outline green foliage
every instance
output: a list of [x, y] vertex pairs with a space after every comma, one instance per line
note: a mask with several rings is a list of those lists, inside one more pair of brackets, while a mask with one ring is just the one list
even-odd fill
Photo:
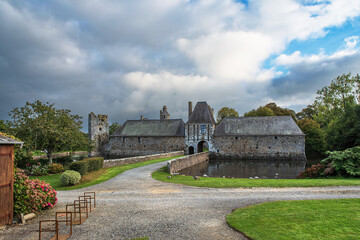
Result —
[[217, 124], [219, 124], [224, 118], [231, 117], [239, 117], [239, 115], [237, 111], [235, 109], [227, 107], [224, 107], [220, 109], [217, 114], [216, 121], [217, 119]]
[[64, 109], [56, 109], [53, 104], [46, 103], [44, 104], [38, 100], [33, 103], [26, 102], [25, 106], [20, 108], [14, 108], [9, 114], [12, 120], [8, 122], [12, 132], [16, 137], [20, 138], [25, 142], [25, 146], [30, 150], [43, 150], [47, 152], [51, 163], [52, 163], [52, 153], [57, 151], [68, 150], [75, 150], [82, 149], [87, 150], [91, 147], [89, 141], [81, 130], [82, 124], [81, 117], [77, 115], [72, 115], [70, 110]]
[[230, 226], [245, 234], [249, 239], [264, 240], [303, 240], [307, 239], [320, 240], [341, 240], [339, 239], [354, 240], [359, 239], [360, 233], [359, 223], [360, 199], [333, 199], [329, 200], [313, 200], [291, 201], [281, 201], [258, 204], [238, 209], [226, 217], [226, 219]]
[[30, 179], [24, 174], [23, 170], [15, 168], [14, 171], [14, 192], [13, 196], [14, 200], [14, 213], [17, 214], [23, 213], [26, 214], [32, 212], [37, 212], [49, 208], [53, 208], [57, 202], [56, 191], [47, 183], [43, 181], [36, 179]]
[[314, 117], [317, 113], [317, 109], [313, 106], [315, 105], [308, 105], [308, 106], [298, 113], [296, 114], [296, 118], [300, 120], [301, 119], [306, 119], [304, 118], [311, 119], [313, 120]]
[[86, 158], [80, 161], [75, 162], [71, 163], [69, 167], [70, 169], [78, 172], [82, 175], [86, 174], [88, 172], [95, 171], [101, 169], [103, 166], [104, 157], [95, 157], [93, 158]]
[[89, 164], [87, 161], [78, 161], [71, 163], [69, 167], [69, 169], [80, 173], [81, 175], [85, 175], [88, 172]]
[[326, 147], [325, 132], [320, 128], [320, 124], [313, 120], [311, 119], [306, 118], [299, 120], [297, 123], [302, 132], [306, 134], [305, 137], [305, 143], [306, 155], [308, 156], [319, 155], [323, 155], [326, 149]]
[[292, 110], [285, 108], [278, 107], [275, 103], [268, 103], [267, 105], [259, 107], [260, 108], [254, 109], [244, 114], [245, 117], [250, 117], [269, 116], [292, 116], [292, 117], [295, 121], [296, 117], [295, 112]]
[[33, 165], [38, 164], [38, 161], [34, 160], [31, 153], [25, 149], [23, 148], [15, 148], [14, 153], [14, 163], [16, 167], [23, 169], [28, 169]]
[[360, 145], [360, 105], [352, 105], [354, 106], [349, 106], [347, 111], [343, 115], [339, 117], [328, 125], [327, 129], [327, 141], [331, 149], [338, 150], [343, 150], [347, 148], [350, 148], [355, 146]]
[[331, 166], [335, 171], [336, 174], [343, 176], [360, 177], [360, 146], [356, 146], [358, 147], [349, 148], [343, 151], [339, 151], [327, 152], [328, 156], [328, 157], [323, 160], [322, 162], [324, 165], [331, 164]]
[[52, 174], [54, 174], [59, 173], [64, 171], [64, 167], [60, 164], [58, 163], [54, 163], [48, 166], [48, 172]]
[[0, 120], [0, 132], [7, 133], [9, 131], [9, 127], [4, 120]]
[[109, 135], [110, 135], [115, 132], [115, 131], [121, 127], [121, 124], [117, 122], [112, 123], [109, 127]]
[[359, 103], [360, 83], [359, 75], [351, 77], [351, 73], [347, 74], [343, 74], [342, 76], [339, 76], [331, 82], [330, 86], [326, 86], [316, 92], [318, 95], [314, 103], [314, 107], [317, 112], [313, 117], [320, 125], [325, 127], [344, 113], [345, 113], [350, 106], [354, 105]]
[[40, 176], [47, 175], [48, 173], [48, 168], [47, 166], [43, 166], [40, 164], [36, 164], [38, 165], [32, 165], [29, 170], [30, 175], [36, 176]]
[[68, 186], [75, 185], [79, 183], [81, 179], [81, 174], [78, 172], [76, 171], [68, 170], [61, 174], [60, 178], [60, 182], [62, 186]]
[[88, 163], [88, 169], [87, 171], [89, 172], [98, 170], [102, 168], [103, 166], [104, 158], [102, 157], [95, 157], [91, 158], [86, 158], [80, 161], [84, 161]]

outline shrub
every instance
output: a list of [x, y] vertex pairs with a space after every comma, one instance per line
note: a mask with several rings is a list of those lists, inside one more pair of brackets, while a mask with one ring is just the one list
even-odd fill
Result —
[[48, 175], [48, 168], [47, 166], [37, 165], [32, 165], [29, 170], [28, 170], [31, 175], [36, 176]]
[[13, 196], [14, 200], [14, 213], [17, 214], [23, 213], [26, 214], [32, 212], [38, 212], [45, 209], [49, 208], [53, 208], [57, 202], [56, 191], [47, 183], [43, 181], [36, 179], [31, 180], [25, 175], [23, 170], [16, 168], [14, 170], [14, 192]]
[[33, 165], [39, 165], [40, 163], [36, 160], [34, 160], [31, 153], [27, 151], [23, 148], [15, 148], [14, 155], [15, 155], [14, 160], [15, 166], [22, 169], [28, 169]]
[[314, 165], [310, 166], [312, 167], [306, 168], [304, 172], [300, 172], [299, 176], [297, 176], [298, 179], [311, 178], [316, 178], [322, 176], [323, 173], [326, 167], [319, 163], [320, 164]]
[[328, 164], [337, 175], [346, 176], [356, 177], [360, 177], [360, 146], [355, 146], [357, 147], [349, 148], [343, 151], [339, 151], [327, 152], [328, 156], [328, 157], [323, 160], [322, 161], [323, 164]]
[[81, 177], [80, 173], [75, 171], [70, 170], [66, 170], [60, 177], [60, 181], [61, 185], [65, 186], [74, 185], [80, 182], [81, 178]]
[[103, 163], [104, 159], [103, 157], [95, 157], [91, 158], [87, 158], [82, 160], [84, 162], [88, 162], [88, 172], [95, 171], [101, 169], [103, 167]]
[[54, 163], [48, 166], [48, 172], [53, 174], [62, 172], [64, 171], [64, 167], [60, 164], [58, 163]]
[[70, 164], [69, 169], [80, 173], [82, 175], [83, 175], [88, 172], [89, 165], [87, 161], [76, 161], [78, 162], [74, 162]]

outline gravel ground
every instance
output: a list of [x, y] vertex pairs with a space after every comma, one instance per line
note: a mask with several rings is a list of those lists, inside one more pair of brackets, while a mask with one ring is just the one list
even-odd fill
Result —
[[343, 198], [360, 198], [360, 187], [293, 188], [264, 188], [242, 189], [222, 189], [200, 188], [160, 182], [151, 178], [151, 173], [167, 163], [158, 163], [127, 171], [108, 181], [94, 186], [77, 190], [58, 192], [59, 202], [55, 208], [24, 225], [0, 229], [0, 239], [38, 239], [38, 220], [43, 219], [53, 219], [54, 212], [63, 210], [65, 205], [70, 203], [85, 191], [95, 191], [97, 195], [97, 207], [82, 225], [74, 226], [72, 239], [129, 239], [146, 236], [153, 240], [170, 239], [188, 239], [205, 240], [228, 239], [248, 239], [232, 229], [226, 224], [225, 216], [237, 208], [264, 202], [284, 200], [328, 199]]

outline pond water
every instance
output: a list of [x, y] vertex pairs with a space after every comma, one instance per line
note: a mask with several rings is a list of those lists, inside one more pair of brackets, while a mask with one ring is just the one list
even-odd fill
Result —
[[208, 162], [204, 162], [178, 172], [182, 174], [194, 176], [202, 176], [205, 174], [210, 177], [232, 177], [237, 178], [264, 177], [272, 179], [276, 176], [283, 179], [293, 179], [297, 177], [301, 171], [304, 171], [304, 163], [294, 162], [287, 162], [252, 160], [211, 160]]

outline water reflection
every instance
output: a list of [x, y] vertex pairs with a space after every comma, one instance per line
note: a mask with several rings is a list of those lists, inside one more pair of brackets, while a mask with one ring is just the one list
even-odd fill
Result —
[[204, 162], [202, 163], [183, 170], [178, 173], [187, 175], [196, 176], [202, 176], [205, 174], [211, 177], [224, 177], [222, 176], [240, 178], [258, 177], [275, 178], [275, 176], [285, 179], [292, 179], [297, 177], [301, 171], [304, 171], [304, 163], [300, 163], [295, 161], [291, 162], [291, 161], [282, 162], [278, 161], [248, 160], [212, 160], [209, 162]]

